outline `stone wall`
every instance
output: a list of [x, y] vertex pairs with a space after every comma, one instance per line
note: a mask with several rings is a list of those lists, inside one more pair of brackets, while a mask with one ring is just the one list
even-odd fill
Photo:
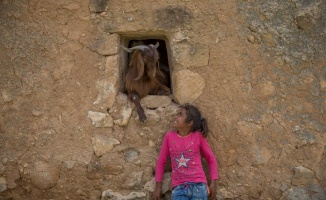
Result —
[[[190, 102], [199, 107], [208, 121], [210, 131], [208, 140], [218, 160], [220, 176], [217, 199], [326, 199], [326, 137], [325, 113], [326, 69], [326, 2], [321, 0], [262, 1], [208, 1], [169, 0], [161, 1], [92, 0], [88, 1], [4, 0], [0, 2], [0, 108], [0, 199], [149, 199], [154, 186], [155, 163], [165, 132], [171, 129], [179, 104]], [[145, 123], [140, 123], [134, 107], [124, 92], [124, 75], [129, 56], [119, 46], [135, 40], [156, 39], [165, 40], [171, 77], [173, 94], [169, 96], [149, 96], [141, 100], [148, 119]], [[168, 164], [164, 180], [164, 199], [170, 199], [170, 170]]]

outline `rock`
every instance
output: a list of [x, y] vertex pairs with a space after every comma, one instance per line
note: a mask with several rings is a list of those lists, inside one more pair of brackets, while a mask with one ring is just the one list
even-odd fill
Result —
[[7, 91], [6, 90], [2, 90], [2, 97], [4, 101], [5, 102], [9, 102], [13, 100], [13, 98], [11, 94]]
[[121, 126], [125, 126], [127, 125], [132, 114], [132, 108], [123, 107], [123, 109], [122, 107], [120, 111], [120, 115], [119, 119], [114, 120], [114, 123]]
[[3, 175], [5, 171], [5, 167], [1, 161], [0, 163], [0, 175]]
[[141, 171], [139, 172], [134, 172], [128, 173], [128, 177], [126, 177], [126, 181], [123, 183], [123, 187], [126, 188], [131, 189], [135, 188], [139, 188], [140, 190], [141, 183], [143, 172]]
[[77, 190], [76, 192], [79, 197], [84, 198], [88, 196], [89, 195], [85, 194], [87, 193], [81, 190]]
[[163, 8], [156, 11], [155, 22], [155, 24], [158, 24], [158, 27], [171, 31], [171, 29], [180, 29], [180, 28], [185, 26], [191, 22], [191, 18], [193, 17], [193, 12], [192, 14], [191, 10], [184, 8], [186, 7], [177, 6], [169, 5], [171, 6], [163, 7]]
[[203, 90], [205, 86], [205, 81], [203, 77], [198, 74], [193, 72], [189, 70], [180, 70], [182, 71], [173, 72], [172, 77], [174, 96], [176, 102], [181, 103], [192, 102], [196, 100], [202, 93]]
[[124, 166], [128, 166], [126, 163], [125, 158], [119, 154], [115, 152], [109, 152], [101, 157], [100, 162], [100, 167], [104, 172], [107, 175], [118, 175], [122, 174], [124, 170]]
[[314, 176], [314, 172], [302, 166], [299, 166], [294, 168], [294, 174], [292, 178], [292, 185], [297, 186], [303, 186], [308, 185], [313, 182]]
[[101, 55], [105, 56], [117, 54], [118, 52], [118, 50], [120, 38], [118, 34], [113, 34], [109, 35], [103, 34], [98, 40], [92, 44], [91, 48], [92, 50], [97, 52]]
[[291, 188], [287, 191], [283, 193], [280, 199], [281, 200], [321, 200], [326, 199], [326, 193], [325, 189], [318, 184], [313, 184], [307, 187], [293, 187]]
[[169, 106], [172, 102], [171, 98], [168, 96], [167, 96], [149, 95], [140, 100], [141, 105], [146, 108], [150, 108], [152, 109], [154, 108], [165, 107]]
[[308, 193], [307, 192], [307, 191], [302, 188], [296, 187], [289, 189], [287, 192], [283, 193], [280, 199], [281, 200], [311, 200], [311, 198], [310, 198]]
[[93, 125], [96, 127], [112, 127], [113, 125], [113, 121], [112, 117], [108, 114], [99, 112], [88, 111], [88, 116], [91, 120]]
[[139, 158], [139, 152], [136, 150], [131, 149], [127, 151], [125, 155], [125, 159], [129, 162], [136, 160]]
[[178, 42], [171, 46], [175, 60], [181, 67], [182, 65], [182, 69], [194, 67], [199, 67], [206, 66], [208, 65], [209, 55], [209, 49], [207, 46], [199, 44], [192, 44], [185, 40], [184, 41]]
[[65, 166], [69, 169], [72, 169], [74, 166], [76, 162], [77, 161], [73, 161], [69, 160], [68, 161], [64, 161]]
[[55, 165], [48, 163], [44, 161], [37, 161], [34, 163], [34, 167], [32, 171], [31, 172], [31, 181], [34, 186], [40, 189], [48, 189], [56, 185], [59, 178], [59, 170]]
[[119, 56], [117, 55], [111, 55], [113, 56], [108, 56], [106, 57], [105, 72], [108, 78], [109, 77], [114, 77], [118, 78], [119, 76]]
[[99, 104], [105, 104], [106, 107], [110, 108], [113, 106], [118, 89], [117, 77], [111, 77], [106, 80], [102, 80], [98, 81], [97, 80], [96, 87], [99, 93], [95, 102], [93, 102], [94, 105]]
[[148, 167], [144, 167], [144, 171], [142, 172], [144, 172], [142, 178], [142, 183], [143, 185], [149, 181], [152, 180], [154, 171], [154, 166], [146, 166]]
[[234, 194], [233, 196], [232, 192], [226, 190], [226, 188], [223, 188], [219, 189], [219, 191], [225, 200], [226, 199], [230, 199], [234, 198]]
[[92, 142], [94, 151], [96, 155], [97, 156], [101, 156], [107, 153], [112, 150], [115, 145], [120, 144], [120, 142], [116, 139], [97, 134], [97, 135], [92, 138]]
[[294, 134], [296, 137], [297, 138], [302, 142], [304, 143], [302, 144], [313, 144], [317, 142], [316, 136], [308, 130], [304, 129], [303, 130], [298, 126], [294, 126], [292, 130]]
[[17, 185], [16, 181], [20, 179], [21, 178], [20, 173], [18, 166], [17, 166], [10, 168], [10, 172], [8, 171], [4, 174], [6, 175], [7, 187], [9, 189], [13, 189], [17, 187]]
[[123, 126], [127, 125], [132, 114], [132, 109], [129, 104], [128, 102], [128, 98], [126, 94], [119, 92], [116, 97], [115, 102], [113, 106], [109, 111], [109, 114], [113, 117], [114, 121], [114, 123], [118, 125]]
[[295, 18], [296, 24], [298, 28], [304, 30], [309, 31], [313, 30], [314, 26], [315, 28], [316, 23], [316, 19], [309, 13], [305, 13], [305, 14], [300, 15]]
[[104, 12], [106, 8], [108, 1], [109, 0], [90, 0], [89, 6], [90, 12], [101, 13], [99, 12]]
[[151, 140], [149, 140], [149, 147], [153, 148], [154, 146], [155, 148], [155, 143]]
[[254, 145], [252, 150], [253, 152], [254, 162], [257, 164], [263, 164], [268, 162], [271, 157], [272, 159], [272, 155], [270, 151], [265, 147], [261, 147], [257, 145]]
[[93, 190], [90, 192], [90, 196], [89, 200], [99, 200], [101, 197], [101, 191], [97, 190]]
[[257, 84], [254, 88], [254, 93], [256, 97], [261, 98], [266, 98], [275, 94], [275, 87], [271, 81], [265, 80], [263, 80]]
[[[161, 118], [157, 110], [144, 109], [145, 113], [147, 117], [146, 123], [145, 121], [146, 126], [157, 126], [157, 122], [158, 124], [161, 120]], [[137, 123], [141, 124], [143, 123], [139, 121], [139, 117], [140, 116], [136, 115], [136, 119]]]
[[127, 196], [123, 196], [121, 193], [115, 192], [114, 193], [111, 189], [105, 190], [107, 191], [102, 192], [102, 195], [101, 200], [138, 200], [145, 199], [146, 195], [144, 192], [132, 192], [128, 195]]
[[179, 105], [174, 103], [171, 104], [171, 105], [166, 108], [165, 109], [165, 114], [166, 118], [170, 121], [174, 121], [176, 116], [179, 111]]
[[6, 191], [7, 189], [7, 183], [5, 178], [4, 177], [0, 177], [0, 193]]
[[247, 39], [250, 43], [254, 43], [255, 41], [255, 39], [253, 35], [249, 35], [248, 37], [247, 35]]
[[[162, 192], [163, 194], [169, 191], [171, 187], [171, 173], [164, 173], [163, 177], [162, 186]], [[153, 179], [149, 181], [145, 184], [144, 189], [150, 192], [154, 192], [155, 188], [155, 183], [156, 185], [155, 178], [153, 178]]]
[[39, 116], [44, 112], [34, 109], [33, 109], [32, 114], [35, 116]]
[[62, 7], [68, 10], [78, 10], [80, 8], [79, 4], [75, 3], [71, 3], [66, 6], [64, 6]]

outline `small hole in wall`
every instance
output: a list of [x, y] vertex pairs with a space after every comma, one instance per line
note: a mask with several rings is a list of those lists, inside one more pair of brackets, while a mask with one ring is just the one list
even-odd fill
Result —
[[[157, 48], [159, 55], [159, 64], [160, 70], [166, 77], [166, 81], [164, 85], [171, 89], [171, 85], [170, 74], [171, 74], [169, 61], [168, 50], [167, 45], [164, 39], [128, 39], [130, 40], [125, 39], [124, 43], [123, 41], [121, 45], [126, 47], [131, 48], [138, 45], [148, 45], [152, 44], [155, 45], [158, 41], [159, 43], [159, 47]], [[121, 73], [122, 79], [122, 84], [120, 90], [122, 92], [126, 94], [127, 94], [127, 91], [125, 87], [125, 77], [127, 73], [132, 56], [133, 52], [129, 53], [125, 51], [122, 51], [124, 56], [122, 56], [123, 60], [122, 64], [123, 66], [122, 75]]]

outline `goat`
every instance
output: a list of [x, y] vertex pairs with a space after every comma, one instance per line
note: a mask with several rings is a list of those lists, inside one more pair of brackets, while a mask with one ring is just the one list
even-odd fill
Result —
[[157, 42], [154, 46], [153, 44], [147, 45], [140, 45], [130, 48], [128, 48], [121, 46], [123, 49], [130, 53], [134, 51], [132, 55], [126, 75], [125, 81], [125, 85], [129, 99], [135, 104], [139, 118], [140, 122], [144, 122], [147, 118], [142, 107], [139, 100], [148, 95], [170, 95], [170, 89], [166, 86], [168, 82], [168, 73], [165, 72], [165, 70], [160, 70], [159, 59], [159, 54], [157, 50], [159, 43]]

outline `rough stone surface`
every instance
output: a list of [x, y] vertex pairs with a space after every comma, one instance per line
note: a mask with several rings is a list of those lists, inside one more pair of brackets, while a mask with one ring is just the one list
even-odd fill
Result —
[[97, 135], [93, 137], [92, 140], [94, 151], [97, 156], [101, 156], [113, 149], [115, 145], [120, 144], [120, 143], [117, 139], [108, 137], [103, 135]]
[[199, 74], [193, 72], [189, 70], [181, 70], [174, 73], [173, 72], [172, 78], [174, 85], [173, 84], [174, 97], [176, 101], [176, 102], [180, 103], [193, 102], [201, 95], [205, 86], [205, 81], [203, 77]]
[[302, 166], [299, 166], [294, 168], [294, 175], [292, 179], [292, 185], [297, 186], [309, 185], [309, 184], [313, 182], [314, 176], [314, 172]]
[[59, 178], [60, 173], [58, 168], [54, 165], [43, 161], [37, 161], [34, 163], [34, 167], [31, 173], [31, 181], [34, 186], [40, 189], [48, 189], [56, 185]]
[[177, 64], [183, 66], [184, 68], [199, 67], [207, 66], [209, 61], [209, 50], [206, 46], [199, 44], [192, 44], [185, 40], [183, 40], [173, 44], [172, 49], [175, 61]]
[[127, 125], [132, 114], [132, 109], [128, 101], [128, 99], [127, 95], [120, 92], [119, 92], [116, 97], [115, 103], [114, 103], [113, 107], [109, 110], [109, 114], [111, 115], [113, 119], [115, 124], [122, 126], [126, 126]]
[[5, 191], [6, 189], [7, 191], [7, 183], [5, 178], [4, 177], [0, 177], [0, 193]]
[[103, 34], [92, 46], [92, 50], [97, 52], [101, 55], [106, 56], [111, 55], [119, 53], [118, 52], [119, 43], [120, 39], [118, 34], [113, 34], [109, 35]]
[[151, 109], [162, 107], [166, 107], [170, 105], [171, 103], [172, 102], [170, 97], [166, 96], [149, 95], [141, 99], [141, 103], [142, 107], [149, 108], [153, 108]]
[[[162, 193], [164, 194], [168, 192], [170, 190], [171, 186], [171, 173], [164, 173], [163, 177], [162, 186]], [[152, 179], [145, 184], [144, 189], [151, 192], [154, 192], [155, 188], [155, 178]]]
[[143, 192], [133, 192], [125, 196], [119, 193], [115, 192], [114, 192], [111, 190], [107, 190], [102, 193], [102, 197], [101, 200], [133, 200], [140, 200], [145, 198], [146, 196], [147, 195]]
[[[207, 138], [219, 161], [218, 199], [292, 199], [325, 200], [326, 176], [325, 132], [326, 58], [325, 40], [326, 2], [321, 0], [246, 1], [230, 0], [203, 1], [175, 0], [149, 1], [93, 0], [68, 0], [16, 1], [2, 0], [0, 6], [0, 176], [5, 179], [6, 190], [1, 192], [0, 199], [100, 199], [101, 193], [109, 189], [115, 192], [114, 198], [150, 199], [151, 193], [143, 188], [154, 177], [156, 160], [165, 133], [173, 128], [173, 123], [180, 103], [191, 102], [198, 106], [207, 120], [210, 132]], [[144, 108], [149, 120], [141, 124], [134, 106], [124, 93], [124, 77], [128, 63], [128, 54], [116, 46], [148, 39], [165, 41], [168, 61], [160, 51], [161, 61], [169, 64], [171, 78], [179, 80], [171, 82], [171, 104], [165, 107]], [[34, 164], [41, 160], [49, 164], [48, 173], [55, 165], [60, 175], [49, 183], [40, 172], [36, 182]], [[88, 115], [88, 111], [99, 112], [112, 117], [112, 126], [95, 127]], [[99, 135], [104, 136], [97, 144], [102, 151], [94, 151], [93, 139]], [[108, 138], [114, 138], [121, 143], [112, 147]], [[49, 188], [41, 189], [35, 183], [43, 182]], [[162, 200], [171, 199], [171, 192], [167, 191]], [[139, 196], [127, 196], [133, 192], [138, 192]], [[169, 165], [164, 169], [168, 174], [171, 170]], [[197, 75], [190, 80], [192, 74]]]
[[113, 125], [113, 120], [111, 116], [109, 114], [105, 113], [90, 111], [88, 111], [88, 116], [91, 120], [93, 126], [94, 125], [96, 127], [112, 127]]
[[99, 93], [98, 94], [96, 101], [93, 102], [93, 104], [104, 104], [108, 106], [108, 107], [112, 107], [114, 103], [115, 99], [115, 95], [117, 94], [117, 87], [118, 89], [117, 78], [115, 77], [111, 77], [106, 80], [102, 80], [98, 81], [97, 80], [96, 87]]
[[93, 12], [97, 13], [104, 12], [106, 8], [107, 4], [109, 0], [91, 0], [89, 6], [90, 11]]

